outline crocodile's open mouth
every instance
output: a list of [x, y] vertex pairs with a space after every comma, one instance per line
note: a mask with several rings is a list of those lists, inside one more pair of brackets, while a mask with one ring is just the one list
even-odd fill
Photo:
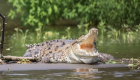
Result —
[[87, 35], [85, 35], [83, 39], [80, 43], [80, 45], [79, 43], [80, 49], [85, 50], [88, 52], [91, 51], [93, 52], [95, 47], [95, 44], [94, 43], [97, 38], [98, 33], [98, 29], [94, 28], [92, 28]]

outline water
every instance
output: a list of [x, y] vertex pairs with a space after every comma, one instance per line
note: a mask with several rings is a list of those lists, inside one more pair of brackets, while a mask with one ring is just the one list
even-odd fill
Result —
[[0, 77], [1, 80], [139, 80], [140, 78], [139, 73], [140, 75], [140, 70], [131, 70], [127, 68], [112, 68], [108, 69], [82, 69], [66, 70], [54, 70], [38, 71], [7, 71], [1, 72]]
[[[124, 80], [133, 80], [131, 79], [139, 80], [140, 78], [139, 73], [140, 75], [140, 70], [131, 70], [128, 68], [102, 68], [98, 69], [83, 69], [65, 70], [55, 70], [33, 71], [1, 71], [0, 74], [0, 80], [57, 80], [55, 79], [60, 80], [64, 79], [67, 80], [111, 80], [119, 80], [117, 79]], [[111, 54], [116, 58], [129, 58], [133, 57], [136, 58], [140, 57], [140, 44], [138, 43], [118, 43], [110, 44], [110, 41], [104, 41], [104, 43], [101, 42], [100, 37], [99, 40], [97, 42], [97, 47], [99, 52], [101, 52]], [[21, 27], [20, 22], [17, 20], [11, 20], [8, 18], [6, 18], [6, 22], [9, 23], [6, 25], [5, 40], [3, 54], [6, 55], [21, 56], [25, 53], [26, 49], [26, 47], [21, 44], [22, 39], [13, 39], [16, 38], [12, 35], [16, 33], [15, 32], [14, 28], [22, 28], [22, 30], [25, 30], [29, 28], [27, 27]], [[9, 10], [10, 10], [11, 5], [7, 6], [7, 4], [5, 0], [2, 0], [0, 3], [1, 8], [0, 6], [1, 13], [3, 13], [3, 15], [7, 15]], [[57, 29], [53, 27], [48, 28], [51, 30], [55, 30], [56, 31], [61, 33], [59, 34], [64, 34], [65, 36], [67, 32], [64, 30], [67, 28], [61, 27], [57, 27]], [[37, 41], [35, 40], [31, 41], [30, 34], [32, 34], [36, 35], [36, 33], [32, 32], [29, 33], [27, 37], [28, 40], [24, 43], [34, 43], [43, 42], [43, 40]], [[77, 33], [78, 29], [74, 27], [70, 29], [73, 31], [72, 38], [76, 38], [80, 37]], [[104, 39], [106, 37], [105, 35]], [[37, 38], [32, 38], [35, 39]]]

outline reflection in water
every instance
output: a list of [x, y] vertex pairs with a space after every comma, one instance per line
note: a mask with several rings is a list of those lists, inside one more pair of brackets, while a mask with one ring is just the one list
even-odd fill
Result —
[[78, 72], [98, 72], [98, 68], [95, 69], [91, 68], [90, 69], [86, 68], [79, 68], [75, 70]]
[[94, 78], [102, 78], [100, 76], [96, 76], [97, 72], [98, 74], [98, 69], [88, 68], [90, 69], [86, 68], [79, 68], [73, 71], [75, 71], [72, 75], [72, 76], [67, 78], [72, 79], [86, 79], [90, 80], [91, 79], [92, 80]]
[[140, 75], [140, 70], [131, 70], [128, 68], [109, 68], [95, 69], [79, 68], [81, 69], [69, 70], [52, 70], [36, 71], [4, 71], [0, 72], [0, 80], [120, 80], [118, 79], [123, 80], [139, 80], [140, 78], [139, 73]]

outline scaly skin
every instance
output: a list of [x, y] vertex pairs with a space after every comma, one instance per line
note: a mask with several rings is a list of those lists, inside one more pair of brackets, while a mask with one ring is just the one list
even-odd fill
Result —
[[54, 40], [45, 42], [38, 44], [30, 45], [26, 45], [27, 49], [27, 50], [23, 57], [34, 57], [38, 58], [41, 62], [48, 62], [46, 63], [50, 62], [65, 63], [95, 63], [101, 61], [101, 62], [105, 62], [111, 59], [114, 59], [114, 57], [108, 54], [100, 53], [99, 54], [96, 48], [96, 44], [95, 41], [97, 38], [98, 33], [98, 29], [94, 28], [92, 28], [90, 29], [88, 34], [82, 36], [76, 40], [64, 40], [66, 39]]

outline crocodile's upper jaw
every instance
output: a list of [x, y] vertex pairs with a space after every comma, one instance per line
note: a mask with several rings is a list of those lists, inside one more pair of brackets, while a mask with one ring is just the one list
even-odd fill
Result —
[[87, 63], [93, 63], [90, 61], [96, 61], [92, 59], [96, 59], [97, 58], [94, 58], [98, 56], [97, 52], [98, 53], [96, 49], [95, 42], [96, 39], [98, 34], [98, 29], [94, 28], [93, 28], [89, 30], [89, 33], [81, 37], [77, 40], [76, 41], [73, 45], [72, 48], [73, 54], [81, 60], [82, 62]]

